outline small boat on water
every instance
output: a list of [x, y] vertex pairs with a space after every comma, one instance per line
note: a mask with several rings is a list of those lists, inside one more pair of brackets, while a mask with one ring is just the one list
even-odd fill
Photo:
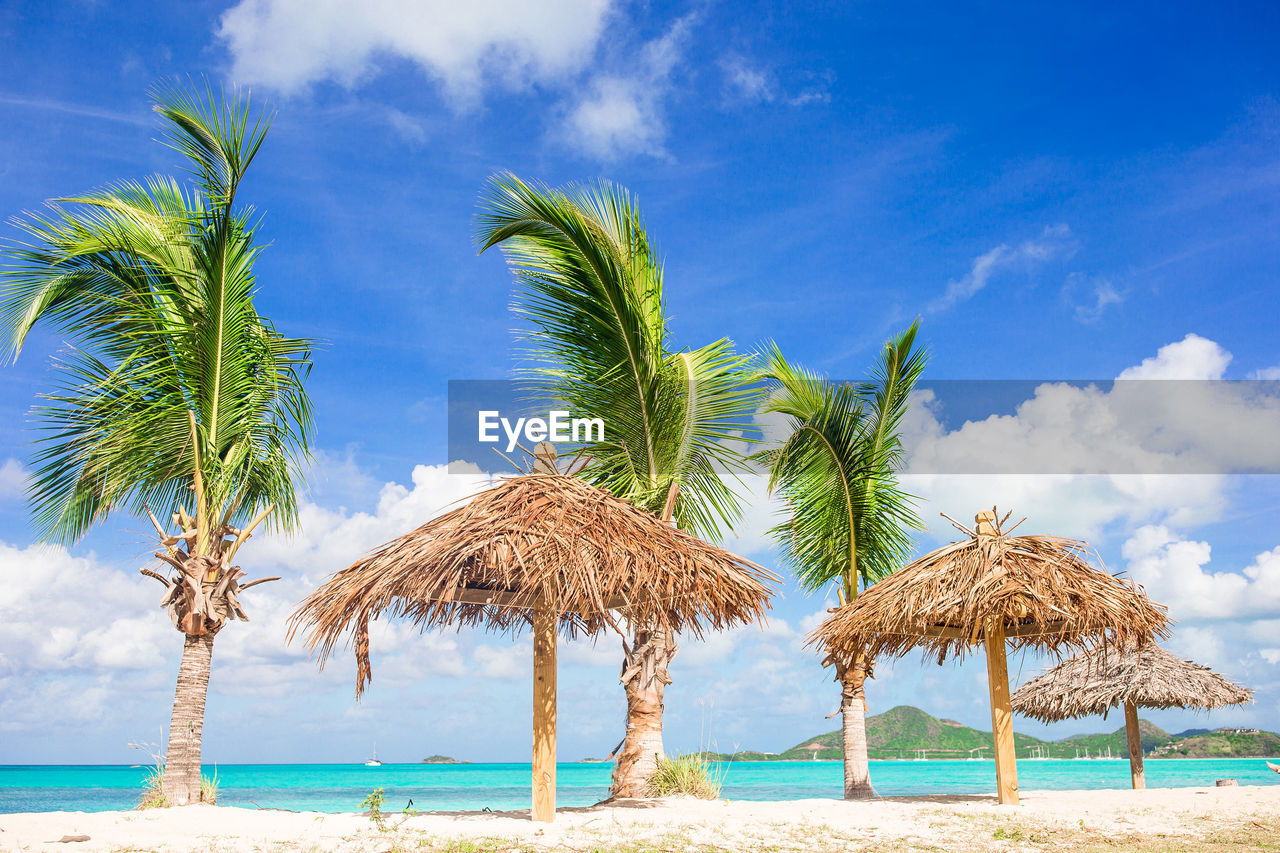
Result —
[[376, 741], [373, 748], [373, 757], [365, 761], [364, 765], [368, 767], [373, 767], [382, 766], [382, 762], [376, 758]]
[[1266, 761], [1266, 766], [1270, 769], [1280, 774], [1280, 765], [1278, 765], [1269, 761]]

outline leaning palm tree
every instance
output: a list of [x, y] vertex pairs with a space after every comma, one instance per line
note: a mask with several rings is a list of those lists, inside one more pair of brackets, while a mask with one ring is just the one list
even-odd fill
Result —
[[312, 412], [302, 384], [310, 365], [309, 342], [280, 335], [254, 308], [256, 255], [253, 211], [236, 204], [240, 182], [262, 143], [267, 124], [260, 118], [251, 123], [248, 104], [166, 90], [155, 98], [174, 147], [190, 161], [196, 184], [187, 189], [171, 178], [157, 177], [51, 203], [44, 214], [30, 214], [16, 223], [26, 236], [11, 247], [0, 298], [0, 325], [15, 359], [35, 324], [46, 323], [67, 336], [70, 347], [57, 363], [61, 380], [34, 411], [40, 428], [28, 493], [42, 539], [75, 542], [95, 523], [120, 510], [147, 515], [155, 527], [161, 571], [141, 570], [166, 586], [162, 603], [184, 638], [162, 783], [164, 802], [176, 805], [200, 800], [202, 728], [214, 637], [230, 618], [247, 619], [238, 597], [251, 583], [234, 559], [258, 525], [289, 529], [297, 517], [293, 480], [306, 453]]
[[[502, 173], [490, 180], [477, 227], [482, 251], [500, 244], [512, 267], [518, 284], [515, 310], [525, 321], [532, 366], [525, 373], [541, 395], [606, 422], [605, 439], [584, 445], [582, 477], [702, 537], [714, 540], [741, 515], [740, 501], [729, 481], [747, 468], [741, 438], [759, 398], [758, 382], [726, 338], [692, 351], [671, 346], [664, 307], [662, 266], [631, 195], [610, 183], [552, 189]], [[644, 796], [658, 756], [662, 755], [662, 707], [670, 662], [678, 649], [664, 625], [638, 622], [624, 632], [622, 680], [627, 700], [626, 734], [617, 756], [611, 791], [614, 797]]]
[[[765, 409], [786, 415], [789, 431], [783, 444], [756, 454], [769, 470], [770, 491], [781, 494], [788, 515], [785, 521], [771, 530], [804, 589], [813, 592], [835, 583], [840, 606], [852, 601], [859, 590], [886, 576], [904, 563], [912, 545], [909, 530], [921, 528], [911, 497], [900, 490], [895, 477], [902, 453], [899, 431], [911, 391], [926, 363], [924, 351], [912, 351], [919, 322], [885, 345], [870, 379], [856, 385], [834, 383], [787, 362], [776, 347], [764, 353], [764, 370], [773, 391]], [[842, 692], [841, 704], [846, 799], [872, 797], [865, 730], [864, 680], [872, 673], [872, 662], [857, 654], [851, 661], [832, 657]]]

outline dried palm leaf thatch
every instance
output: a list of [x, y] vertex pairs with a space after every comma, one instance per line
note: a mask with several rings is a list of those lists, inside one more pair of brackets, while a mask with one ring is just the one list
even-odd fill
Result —
[[532, 608], [547, 608], [558, 614], [561, 629], [570, 634], [597, 634], [613, 623], [609, 610], [621, 610], [633, 623], [661, 625], [700, 636], [703, 630], [762, 620], [778, 578], [772, 572], [679, 530], [626, 501], [574, 477], [553, 473], [533, 473], [511, 478], [473, 497], [468, 503], [383, 546], [332, 577], [306, 599], [290, 619], [290, 638], [300, 628], [323, 664], [346, 631], [352, 631], [358, 666], [357, 696], [369, 678], [368, 621], [382, 614], [406, 618], [425, 631], [446, 626], [481, 626], [493, 631], [517, 633], [532, 622]]
[[1083, 541], [1055, 536], [1010, 534], [994, 512], [980, 514], [976, 531], [952, 522], [969, 537], [929, 553], [889, 575], [834, 612], [809, 636], [808, 643], [830, 652], [829, 662], [848, 660], [859, 653], [873, 660], [884, 655], [899, 656], [918, 646], [937, 656], [939, 663], [984, 641], [986, 627], [994, 619], [1014, 648], [1033, 647], [1052, 652], [1104, 643], [1142, 645], [1167, 634], [1168, 618], [1165, 608], [1152, 602], [1138, 586], [1091, 566], [1088, 558], [1096, 556]]
[[1047, 722], [1097, 714], [1106, 714], [1109, 710], [1132, 702], [1136, 707], [1209, 709], [1252, 701], [1253, 692], [1198, 664], [1178, 658], [1153, 643], [1140, 648], [1108, 646], [1099, 647], [1074, 656], [1028, 682], [1012, 695], [1013, 711]]

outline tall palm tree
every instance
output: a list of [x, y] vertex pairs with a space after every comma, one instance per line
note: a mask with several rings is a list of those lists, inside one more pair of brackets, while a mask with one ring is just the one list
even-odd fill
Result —
[[[771, 530], [804, 589], [813, 592], [835, 582], [841, 606], [853, 600], [859, 591], [903, 565], [912, 545], [909, 531], [922, 527], [910, 497], [899, 489], [895, 476], [902, 454], [899, 431], [910, 393], [927, 362], [925, 352], [913, 349], [919, 322], [886, 344], [870, 377], [860, 384], [834, 383], [787, 362], [776, 347], [764, 353], [764, 372], [773, 391], [765, 410], [786, 414], [789, 432], [782, 444], [756, 454], [769, 470], [770, 491], [781, 494], [787, 510], [787, 520]], [[842, 690], [841, 705], [846, 799], [872, 797], [865, 731], [864, 681], [871, 674], [872, 662], [857, 654], [851, 659], [832, 658]]]
[[[546, 397], [605, 421], [605, 440], [587, 444], [583, 456], [589, 460], [580, 475], [695, 534], [714, 540], [741, 515], [741, 504], [729, 481], [746, 469], [741, 436], [759, 399], [758, 382], [726, 338], [692, 351], [672, 347], [664, 309], [662, 267], [632, 196], [609, 182], [555, 189], [528, 184], [509, 173], [491, 178], [477, 224], [481, 251], [500, 244], [519, 283], [514, 310], [528, 322], [527, 337], [533, 364], [526, 372]], [[621, 677], [627, 700], [627, 731], [616, 761], [611, 792], [616, 797], [643, 796], [658, 756], [662, 755], [662, 709], [669, 664], [678, 648], [660, 625], [633, 624], [623, 639], [624, 660]]]
[[[254, 309], [256, 245], [253, 210], [236, 204], [240, 183], [262, 142], [268, 125], [260, 116], [251, 122], [248, 104], [173, 91], [157, 92], [156, 103], [174, 147], [190, 161], [195, 186], [186, 188], [167, 176], [120, 184], [83, 196], [51, 202], [43, 215], [31, 214], [17, 223], [25, 238], [12, 246], [0, 296], [0, 326], [16, 359], [34, 325], [46, 323], [67, 336], [70, 346], [58, 362], [60, 382], [34, 411], [40, 426], [28, 493], [42, 538], [75, 542], [97, 522], [120, 509], [148, 515], [157, 532], [161, 572], [141, 570], [166, 586], [162, 604], [184, 638], [162, 784], [168, 805], [199, 801], [202, 728], [214, 637], [230, 618], [247, 619], [237, 596], [253, 584], [234, 562], [238, 550], [260, 524], [288, 530], [298, 517], [293, 482], [307, 451], [312, 409], [302, 383], [310, 367], [310, 342], [281, 335]], [[171, 517], [173, 528], [163, 525], [154, 512]]]

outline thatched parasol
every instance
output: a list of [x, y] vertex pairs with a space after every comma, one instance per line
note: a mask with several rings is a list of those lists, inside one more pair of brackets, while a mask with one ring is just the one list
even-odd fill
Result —
[[974, 531], [952, 521], [969, 538], [931, 552], [877, 583], [831, 614], [808, 639], [829, 651], [831, 660], [850, 662], [856, 657], [900, 656], [920, 646], [942, 661], [981, 643], [986, 651], [1000, 803], [1016, 803], [1018, 798], [1005, 643], [1051, 651], [1102, 643], [1146, 644], [1167, 631], [1166, 609], [1152, 603], [1140, 589], [1088, 564], [1088, 546], [1078, 540], [1049, 536], [1011, 536], [1017, 524], [1005, 531], [994, 510], [977, 513]]
[[505, 480], [472, 498], [468, 503], [375, 550], [368, 556], [336, 574], [304, 601], [291, 620], [291, 634], [301, 628], [323, 664], [346, 632], [353, 634], [358, 667], [357, 697], [370, 677], [368, 622], [381, 614], [406, 618], [424, 631], [445, 626], [476, 626], [514, 634], [531, 625], [534, 638], [533, 819], [551, 821], [555, 813], [556, 623], [569, 634], [598, 635], [615, 623], [609, 611], [618, 610], [630, 619], [700, 636], [704, 630], [761, 620], [778, 577], [756, 564], [695, 538], [624, 500], [575, 478], [557, 473], [534, 473]]
[[1098, 714], [1106, 715], [1113, 708], [1124, 707], [1133, 789], [1145, 788], [1142, 745], [1136, 708], [1186, 708], [1209, 709], [1252, 701], [1252, 692], [1203, 666], [1177, 657], [1153, 643], [1140, 648], [1104, 646], [1074, 656], [1023, 685], [1012, 695], [1012, 708], [1016, 712], [1047, 722]]

